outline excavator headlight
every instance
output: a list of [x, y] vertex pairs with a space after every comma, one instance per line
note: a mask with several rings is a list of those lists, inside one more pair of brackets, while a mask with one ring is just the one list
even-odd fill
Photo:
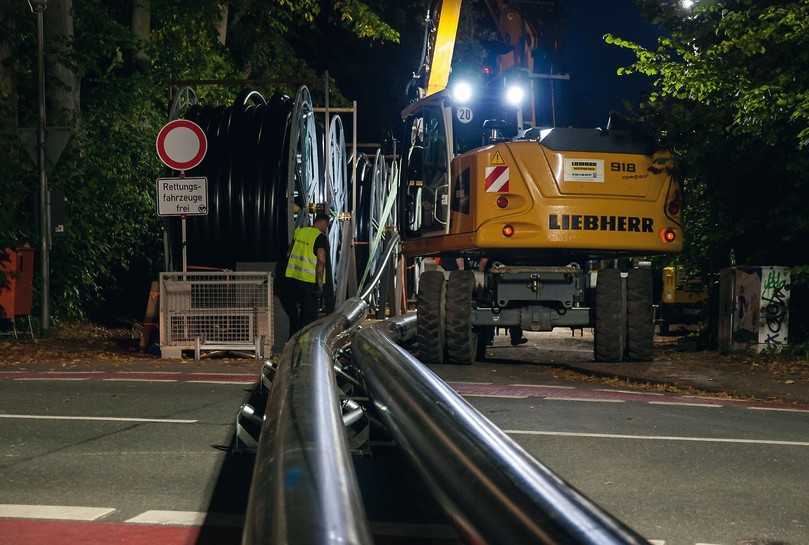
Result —
[[520, 106], [525, 96], [525, 90], [521, 85], [513, 84], [507, 87], [505, 95], [505, 99], [508, 104], [515, 107]]
[[472, 86], [469, 82], [461, 80], [453, 84], [451, 91], [452, 98], [456, 103], [463, 104], [470, 102], [473, 96], [473, 90]]

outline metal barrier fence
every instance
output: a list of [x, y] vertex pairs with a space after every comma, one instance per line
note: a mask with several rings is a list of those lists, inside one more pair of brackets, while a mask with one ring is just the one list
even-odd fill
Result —
[[273, 285], [271, 273], [250, 272], [192, 272], [188, 273], [160, 273], [160, 347], [162, 357], [180, 357], [183, 350], [195, 350], [197, 358], [201, 351], [229, 351], [254, 352], [257, 358], [269, 353], [273, 343], [272, 293]]

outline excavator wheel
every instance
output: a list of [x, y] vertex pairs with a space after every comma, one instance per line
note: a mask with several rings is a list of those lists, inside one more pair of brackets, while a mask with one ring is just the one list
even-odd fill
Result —
[[618, 269], [606, 269], [598, 272], [595, 300], [594, 354], [596, 361], [607, 362], [619, 362], [624, 358], [626, 341], [626, 311], [623, 294], [622, 280]]
[[474, 272], [470, 270], [459, 270], [450, 272], [446, 293], [446, 338], [448, 362], [453, 363], [467, 365], [474, 363], [479, 352], [478, 334], [472, 325], [472, 316], [474, 300], [475, 284]]
[[627, 359], [634, 361], [650, 361], [653, 357], [653, 348], [654, 326], [652, 300], [652, 273], [650, 269], [633, 269], [629, 274], [627, 281]]
[[415, 352], [417, 357], [425, 363], [440, 364], [444, 362], [445, 342], [445, 300], [446, 284], [443, 272], [439, 271], [426, 271], [419, 277], [419, 290], [417, 296], [417, 330], [415, 342]]

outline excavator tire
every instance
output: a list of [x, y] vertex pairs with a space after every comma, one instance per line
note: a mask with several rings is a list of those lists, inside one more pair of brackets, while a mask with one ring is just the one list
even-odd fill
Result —
[[420, 360], [425, 363], [440, 364], [444, 362], [445, 344], [445, 300], [446, 284], [443, 272], [439, 271], [426, 271], [419, 277], [419, 290], [417, 296], [417, 330], [415, 342], [415, 353]]
[[652, 302], [652, 273], [650, 269], [633, 269], [629, 274], [627, 281], [627, 359], [633, 361], [648, 361], [653, 359], [653, 350], [654, 324]]
[[475, 287], [475, 279], [474, 272], [469, 270], [459, 270], [450, 272], [446, 293], [446, 338], [448, 362], [456, 364], [470, 365], [475, 362], [479, 350], [478, 335], [472, 324], [472, 317]]
[[619, 269], [606, 269], [598, 272], [596, 288], [595, 304], [594, 353], [595, 361], [606, 362], [620, 362], [624, 357], [626, 341], [626, 313], [622, 289], [622, 281]]

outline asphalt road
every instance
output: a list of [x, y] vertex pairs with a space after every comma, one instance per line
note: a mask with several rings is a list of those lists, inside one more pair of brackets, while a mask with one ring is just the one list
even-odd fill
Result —
[[[97, 543], [90, 528], [100, 533], [106, 543], [113, 535], [128, 543], [194, 543], [202, 523], [224, 528], [240, 526], [251, 464], [240, 456], [229, 454], [235, 411], [249, 394], [251, 377], [226, 377], [218, 383], [200, 383], [141, 375], [71, 380], [60, 375], [36, 374], [0, 379], [0, 518], [0, 540], [1, 544], [56, 543]], [[34, 523], [32, 519], [51, 519], [62, 522]], [[103, 521], [103, 525], [87, 526], [88, 521]], [[162, 526], [167, 523], [183, 527], [179, 529]]]
[[717, 544], [798, 545], [809, 542], [809, 408], [788, 408], [784, 405], [621, 390], [602, 385], [565, 382], [556, 378], [551, 363], [590, 358], [585, 340], [543, 337], [540, 342], [517, 348], [505, 346], [502, 338], [488, 355], [490, 361], [469, 366], [437, 366], [433, 368], [494, 423], [509, 433], [520, 445], [570, 483], [652, 541], [669, 545]]
[[[444, 366], [434, 368], [475, 406], [551, 469], [650, 539], [668, 545], [809, 544], [809, 409], [760, 403], [619, 390], [605, 385], [564, 382], [546, 362], [587, 357], [580, 341], [518, 348], [497, 347], [490, 352], [491, 361], [468, 367]], [[0, 545], [124, 543], [128, 545], [167, 544], [237, 543], [251, 467], [251, 458], [229, 453], [235, 410], [248, 397], [253, 376], [138, 373], [0, 373]]]

